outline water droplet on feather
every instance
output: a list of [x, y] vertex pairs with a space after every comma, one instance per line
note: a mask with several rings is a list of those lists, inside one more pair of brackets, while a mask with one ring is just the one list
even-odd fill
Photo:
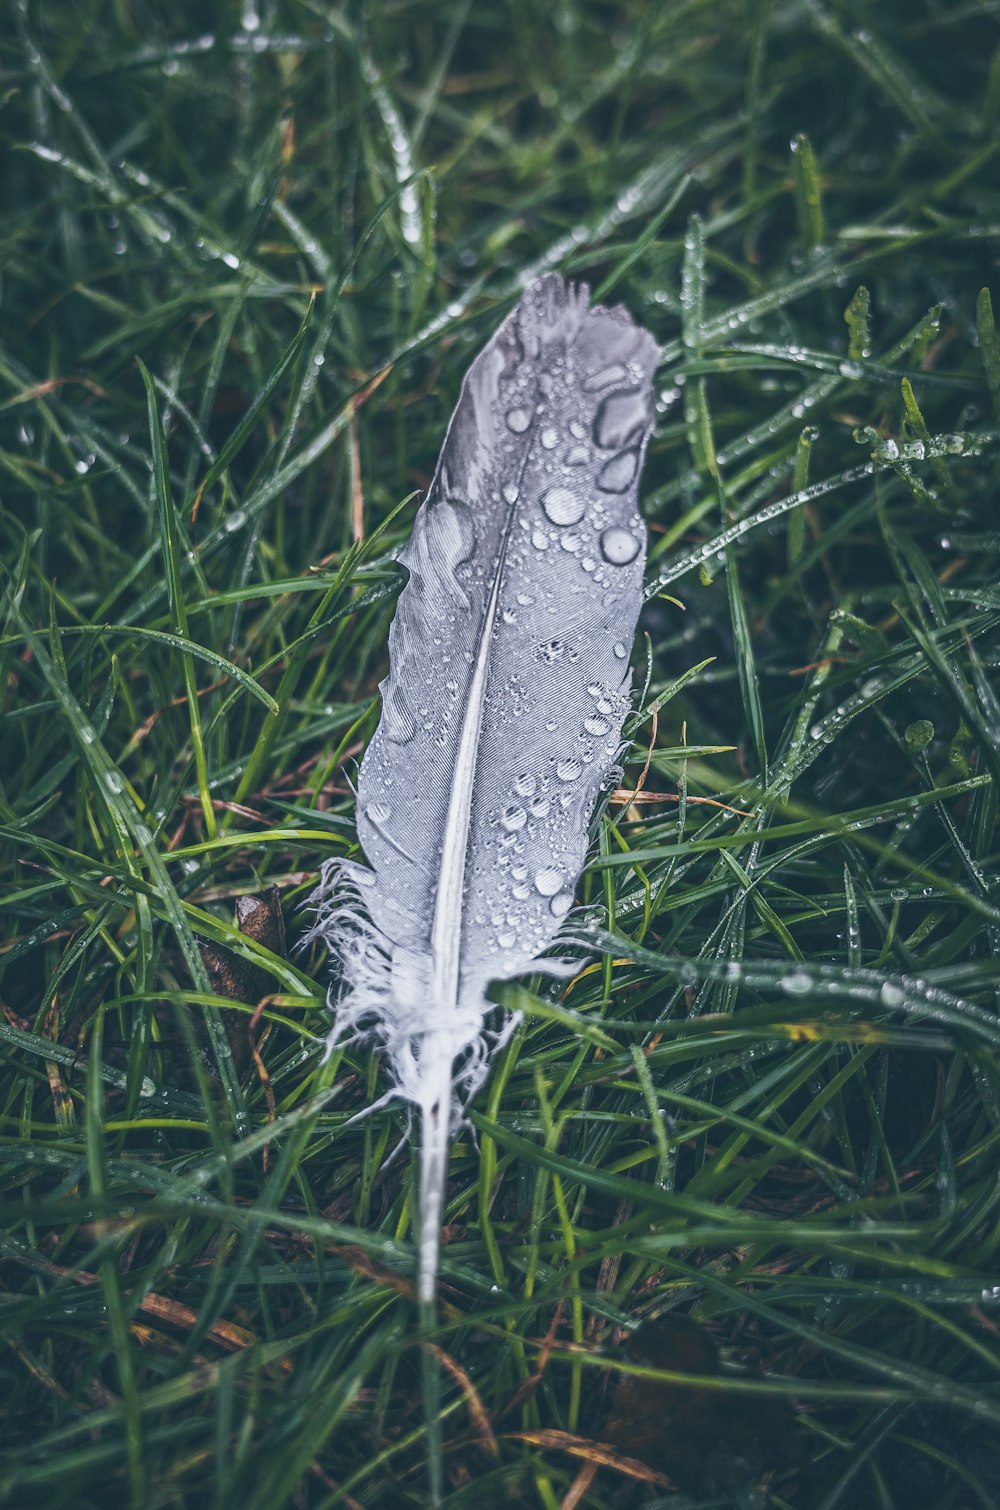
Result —
[[583, 380], [582, 386], [585, 391], [592, 392], [597, 391], [612, 383], [619, 382], [627, 378], [628, 374], [625, 368], [619, 363], [615, 363], [589, 376]]
[[626, 491], [635, 477], [638, 465], [638, 449], [631, 449], [620, 453], [604, 465], [596, 481], [603, 492], [620, 493]]
[[620, 527], [613, 527], [604, 531], [600, 541], [602, 553], [606, 561], [615, 566], [623, 566], [632, 562], [639, 553], [640, 542], [631, 532]]
[[645, 390], [636, 389], [617, 392], [608, 396], [599, 407], [595, 421], [594, 438], [603, 449], [619, 450], [640, 437], [650, 418], [650, 393]]
[[580, 522], [586, 510], [585, 502], [573, 492], [564, 487], [557, 486], [547, 490], [542, 499], [543, 510], [552, 523], [561, 526], [571, 525]]
[[553, 867], [542, 867], [535, 875], [535, 887], [542, 896], [554, 896], [562, 889], [564, 878], [561, 871]]
[[587, 732], [597, 737], [604, 735], [609, 731], [610, 725], [606, 719], [597, 715], [593, 715], [584, 720], [584, 727]]
[[530, 423], [530, 416], [525, 409], [519, 407], [511, 410], [507, 413], [506, 420], [509, 429], [516, 434], [521, 434], [527, 429]]

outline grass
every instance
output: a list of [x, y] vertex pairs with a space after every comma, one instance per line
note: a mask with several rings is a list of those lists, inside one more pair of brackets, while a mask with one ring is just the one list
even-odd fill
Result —
[[[354, 846], [350, 771], [373, 727], [403, 543], [469, 359], [535, 272], [554, 266], [625, 302], [663, 344], [658, 424], [643, 485], [651, 548], [628, 786], [664, 795], [604, 811], [580, 894], [600, 911], [594, 958], [563, 995], [534, 980], [501, 992], [525, 1017], [454, 1147], [439, 1326], [446, 1505], [749, 1506], [753, 1477], [775, 1510], [993, 1505], [999, 1482], [1000, 891], [998, 887], [1000, 350], [989, 289], [1000, 297], [1000, 36], [995, 3], [817, 0], [335, 6], [315, 0], [163, 7], [21, 1], [0, 47], [5, 172], [0, 393], [3, 715], [0, 724], [1, 1502], [21, 1509], [266, 1510], [428, 1503], [413, 1276], [411, 1177], [399, 1107], [349, 1122], [383, 1087], [378, 1061], [354, 1049], [324, 1060], [326, 962], [238, 932], [234, 902], [278, 889], [292, 945], [320, 860]], [[722, 1370], [679, 1392], [621, 1345], [638, 1321], [690, 1316], [721, 1348]], [[663, 1439], [618, 1444], [642, 1468], [598, 1461], [595, 1449], [623, 1376]], [[796, 1448], [742, 1467], [733, 1439], [762, 1395]], [[722, 1463], [714, 1475], [656, 1453], [691, 1437], [690, 1400]], [[243, 1002], [221, 1011], [213, 987], [225, 965]]]

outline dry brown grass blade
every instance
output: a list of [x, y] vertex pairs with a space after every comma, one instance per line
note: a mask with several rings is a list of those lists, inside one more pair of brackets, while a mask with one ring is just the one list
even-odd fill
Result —
[[551, 1355], [555, 1347], [557, 1334], [563, 1316], [563, 1303], [561, 1300], [556, 1306], [546, 1334], [540, 1347], [535, 1367], [530, 1376], [522, 1382], [504, 1408], [502, 1415], [509, 1415], [534, 1394], [541, 1383]]
[[473, 1425], [485, 1451], [493, 1458], [499, 1458], [499, 1446], [488, 1413], [470, 1376], [454, 1358], [437, 1344], [427, 1343], [428, 1347], [444, 1368], [455, 1380], [463, 1391]]
[[[645, 792], [638, 788], [633, 791], [622, 788], [617, 788], [611, 792], [609, 799], [611, 804], [627, 807], [638, 804], [652, 804], [681, 801], [678, 793]], [[714, 799], [687, 795], [685, 800], [688, 805], [709, 805], [739, 816], [751, 817], [751, 813]]]
[[638, 1460], [627, 1456], [600, 1442], [556, 1429], [542, 1429], [504, 1434], [507, 1439], [519, 1441], [532, 1445], [559, 1451], [583, 1460], [597, 1468], [606, 1467], [629, 1478], [667, 1489], [675, 1487], [669, 1479]]
[[591, 1462], [582, 1466], [566, 1494], [561, 1502], [560, 1510], [574, 1510], [591, 1486], [599, 1470], [598, 1465]]
[[[183, 1330], [192, 1330], [198, 1321], [198, 1312], [187, 1305], [151, 1291], [138, 1303], [137, 1311]], [[58, 1279], [67, 1279], [83, 1288], [101, 1284], [100, 1276], [87, 1270], [74, 1270], [30, 1254], [11, 1251], [4, 1255], [6, 1261], [21, 1263], [38, 1272], [47, 1274]], [[209, 1339], [229, 1351], [238, 1351], [258, 1344], [259, 1339], [254, 1333], [231, 1322], [220, 1320], [213, 1324], [206, 1335]], [[280, 1360], [279, 1367], [285, 1372], [291, 1371], [289, 1360]]]

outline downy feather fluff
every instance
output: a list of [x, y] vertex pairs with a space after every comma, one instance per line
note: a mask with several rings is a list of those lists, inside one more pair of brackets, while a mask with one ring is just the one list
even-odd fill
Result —
[[357, 828], [367, 865], [334, 859], [322, 869], [314, 930], [340, 961], [333, 1039], [371, 1034], [384, 1048], [396, 1095], [419, 1108], [421, 1127], [419, 1299], [433, 1301], [450, 1135], [513, 1024], [487, 1029], [489, 983], [547, 967], [538, 957], [567, 930], [575, 885], [586, 857], [589, 818], [620, 752], [622, 723], [629, 707], [629, 655], [642, 596], [645, 534], [635, 497], [653, 414], [652, 388], [658, 345], [622, 308], [589, 307], [588, 291], [551, 274], [531, 288], [468, 369], [431, 486], [400, 559], [409, 574], [392, 622], [381, 718], [359, 770]]

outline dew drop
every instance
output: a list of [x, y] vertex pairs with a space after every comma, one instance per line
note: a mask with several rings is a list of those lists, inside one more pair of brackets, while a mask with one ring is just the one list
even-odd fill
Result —
[[614, 656], [620, 660], [627, 659], [628, 651], [626, 646], [623, 642], [619, 641], [614, 644], [613, 649]]
[[524, 827], [527, 815], [524, 808], [519, 805], [511, 805], [502, 813], [501, 824], [507, 832], [516, 832]]
[[503, 622], [509, 625], [514, 624], [518, 618], [515, 610], [511, 608], [505, 608], [502, 612], [502, 616]]
[[371, 822], [377, 826], [383, 825], [388, 821], [391, 816], [391, 810], [387, 805], [376, 802], [368, 805], [366, 809], [366, 815]]
[[788, 995], [800, 997], [808, 994], [811, 988], [810, 976], [805, 971], [796, 970], [783, 977], [780, 982], [781, 989]]
[[535, 874], [535, 888], [543, 896], [554, 896], [562, 890], [564, 878], [561, 871], [553, 867], [543, 867]]
[[516, 934], [510, 931], [506, 931], [497, 935], [497, 943], [500, 948], [504, 949], [508, 949], [512, 947], [516, 941]]
[[560, 538], [560, 544], [563, 550], [571, 554], [576, 552], [581, 548], [582, 541], [580, 536], [570, 533], [565, 533]]
[[542, 499], [542, 506], [546, 515], [552, 523], [561, 526], [571, 525], [579, 522], [586, 510], [585, 502], [573, 492], [564, 487], [557, 486], [547, 490]]
[[620, 527], [611, 527], [602, 533], [600, 543], [602, 554], [608, 563], [617, 566], [627, 565], [638, 555], [640, 547], [639, 539], [629, 531]]
[[572, 420], [569, 425], [569, 431], [575, 438], [581, 440], [585, 438], [586, 432], [585, 426], [578, 420]]
[[605, 464], [597, 478], [598, 485], [604, 492], [619, 493], [626, 491], [635, 477], [638, 465], [638, 449], [631, 449], [620, 453]]
[[582, 569], [589, 573], [594, 571], [596, 567], [596, 563], [594, 559], [590, 557], [584, 557], [581, 562]]
[[548, 815], [550, 808], [548, 797], [538, 794], [530, 804], [530, 811], [532, 816], [538, 819], [543, 819]]
[[581, 762], [575, 757], [563, 758], [556, 766], [556, 774], [559, 780], [566, 782], [576, 780], [580, 775], [582, 768]]
[[535, 601], [533, 596], [525, 592], [518, 592], [516, 600], [520, 606], [525, 607], [532, 605]]
[[573, 903], [573, 896], [571, 892], [567, 891], [561, 891], [553, 897], [549, 904], [550, 910], [555, 917], [563, 917], [570, 909]]
[[584, 720], [584, 727], [587, 732], [597, 737], [599, 737], [607, 733], [610, 727], [608, 721], [604, 718], [597, 715], [593, 715]]
[[527, 429], [530, 423], [530, 415], [525, 409], [517, 407], [507, 412], [506, 421], [509, 429], [516, 434], [521, 434]]
[[535, 776], [529, 773], [523, 773], [516, 780], [514, 784], [514, 789], [517, 794], [522, 797], [531, 797], [535, 792], [537, 788], [537, 782]]
[[566, 465], [573, 467], [586, 464], [590, 458], [590, 454], [586, 447], [581, 445], [577, 445], [570, 448], [567, 452], [564, 458]]
[[540, 435], [540, 442], [542, 447], [547, 450], [553, 450], [558, 443], [559, 436], [558, 432], [555, 428], [550, 426], [543, 429]]
[[591, 392], [597, 391], [612, 383], [619, 382], [627, 378], [628, 374], [625, 368], [619, 363], [615, 363], [585, 378], [582, 384], [583, 390]]
[[650, 392], [635, 389], [612, 393], [600, 404], [595, 421], [594, 437], [598, 445], [605, 449], [618, 450], [635, 441], [646, 426], [650, 417]]
[[512, 803], [500, 816], [500, 822], [509, 834], [517, 834], [518, 830], [523, 828], [527, 820], [527, 812], [517, 803]]
[[891, 982], [885, 982], [880, 989], [880, 1000], [886, 1006], [892, 1008], [901, 1006], [905, 999], [905, 992], [898, 986]]
[[548, 538], [543, 531], [537, 529], [532, 532], [531, 541], [533, 546], [539, 550], [547, 550], [549, 542]]
[[512, 887], [511, 895], [518, 900], [526, 900], [531, 894], [529, 886], [524, 881], [520, 881]]
[[506, 484], [502, 489], [502, 494], [507, 503], [512, 505], [517, 502], [519, 495], [519, 491], [516, 485], [512, 484]]
[[536, 654], [536, 659], [548, 664], [553, 664], [563, 656], [566, 647], [563, 641], [556, 637], [540, 645]]

